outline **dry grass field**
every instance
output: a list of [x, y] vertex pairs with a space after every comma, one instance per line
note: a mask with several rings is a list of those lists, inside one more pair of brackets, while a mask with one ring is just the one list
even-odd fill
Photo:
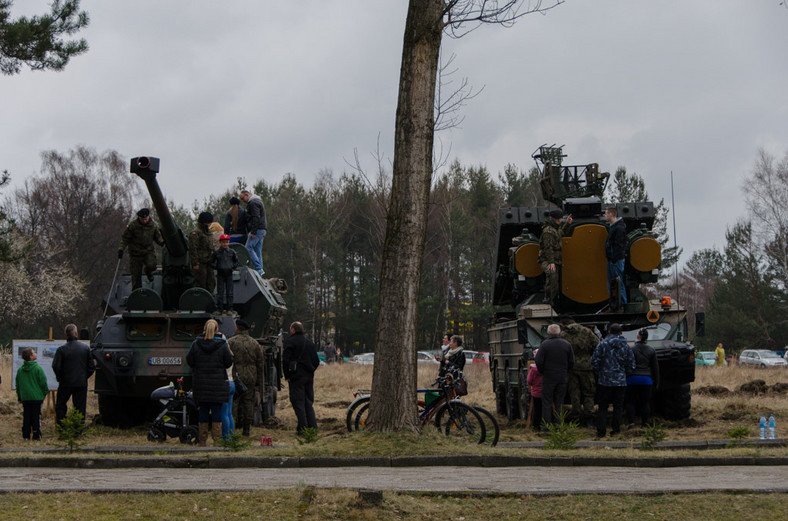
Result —
[[[788, 388], [788, 369], [759, 369], [731, 366], [724, 368], [698, 368], [693, 390], [691, 419], [676, 422], [662, 421], [668, 440], [690, 440], [727, 439], [729, 430], [739, 427], [750, 428], [751, 438], [757, 437], [758, 419], [762, 413], [774, 413], [778, 423], [778, 436], [785, 431], [788, 414], [788, 392], [774, 392], [773, 386]], [[316, 411], [319, 422], [321, 441], [359, 443], [358, 435], [348, 436], [345, 426], [345, 412], [355, 389], [367, 389], [371, 386], [372, 366], [361, 366], [349, 364], [336, 364], [319, 368], [315, 376]], [[15, 392], [11, 390], [11, 358], [7, 355], [0, 360], [0, 418], [0, 447], [27, 447], [29, 443], [21, 439], [21, 404], [17, 404]], [[294, 435], [295, 419], [289, 403], [286, 386], [279, 394], [276, 420], [269, 425], [253, 429], [253, 437], [272, 436], [277, 446], [297, 445]], [[495, 412], [494, 396], [491, 389], [490, 374], [486, 363], [466, 366], [466, 377], [469, 383], [469, 394], [463, 400]], [[121, 430], [102, 427], [95, 430], [85, 442], [92, 445], [148, 445], [145, 428]], [[501, 427], [501, 441], [534, 441], [542, 439], [524, 426], [522, 421], [508, 422], [505, 417], [498, 416]], [[419, 385], [427, 388], [437, 374], [437, 366], [421, 366], [419, 370]], [[43, 424], [44, 446], [56, 446], [52, 417], [46, 417]], [[742, 392], [738, 390], [740, 386], [756, 380], [763, 380], [770, 389], [763, 393]], [[623, 432], [618, 438], [624, 440], [638, 440], [641, 434], [638, 429]], [[88, 403], [88, 417], [97, 413], [97, 398], [91, 394]], [[722, 386], [730, 392], [715, 395], [703, 391], [712, 386]], [[593, 431], [583, 429], [581, 439], [593, 439]], [[440, 445], [437, 438], [425, 432], [432, 446]], [[177, 444], [177, 440], [168, 440], [168, 444]]]

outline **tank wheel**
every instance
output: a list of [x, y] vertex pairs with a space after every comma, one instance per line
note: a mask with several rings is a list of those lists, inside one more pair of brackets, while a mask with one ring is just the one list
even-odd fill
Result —
[[661, 391], [657, 397], [658, 410], [663, 417], [669, 420], [679, 420], [689, 418], [691, 407], [691, 395], [690, 384], [684, 384], [679, 386]]
[[144, 424], [154, 405], [150, 399], [135, 397], [123, 397], [99, 394], [98, 400], [100, 419], [100, 424], [108, 426], [126, 428]]
[[272, 388], [265, 403], [261, 404], [262, 410], [262, 421], [264, 422], [271, 418], [275, 416], [275, 412], [277, 397], [277, 389]]
[[506, 397], [506, 389], [504, 385], [499, 385], [496, 389], [496, 413], [503, 415], [507, 414]]
[[506, 415], [509, 420], [515, 420], [520, 418], [521, 416], [519, 396], [520, 395], [518, 387], [510, 386], [507, 393], [507, 410]]
[[522, 371], [521, 370], [520, 377], [520, 385], [518, 391], [518, 395], [521, 414], [520, 419], [527, 420], [529, 412], [530, 395], [528, 391], [527, 380], [527, 373]]
[[148, 441], [162, 443], [166, 441], [167, 437], [163, 431], [156, 426], [149, 427], [147, 437]]
[[180, 433], [179, 439], [182, 444], [195, 445], [198, 443], [199, 436], [199, 432], [198, 427], [193, 425], [188, 426], [183, 428]]

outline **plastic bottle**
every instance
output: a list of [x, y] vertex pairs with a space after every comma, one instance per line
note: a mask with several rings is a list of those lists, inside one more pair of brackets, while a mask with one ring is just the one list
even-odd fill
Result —
[[760, 417], [759, 426], [759, 438], [762, 440], [767, 439], [767, 420], [764, 414]]
[[776, 439], [776, 425], [775, 418], [773, 414], [772, 413], [769, 417], [768, 422], [768, 439]]

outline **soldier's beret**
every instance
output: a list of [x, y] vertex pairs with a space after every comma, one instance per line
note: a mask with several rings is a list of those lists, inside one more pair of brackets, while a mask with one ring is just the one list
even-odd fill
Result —
[[549, 216], [552, 218], [556, 219], [560, 219], [563, 217], [563, 213], [561, 210], [555, 209], [550, 211]]
[[238, 319], [235, 323], [236, 327], [240, 329], [246, 330], [250, 329], [249, 325], [246, 321], [242, 319]]
[[144, 218], [149, 216], [150, 214], [150, 210], [147, 208], [142, 208], [137, 212], [137, 216], [141, 218]]

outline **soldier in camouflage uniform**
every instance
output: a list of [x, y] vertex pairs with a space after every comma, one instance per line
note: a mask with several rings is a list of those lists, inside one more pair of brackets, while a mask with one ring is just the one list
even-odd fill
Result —
[[540, 251], [537, 259], [546, 276], [543, 302], [556, 306], [560, 289], [559, 282], [559, 274], [561, 262], [562, 237], [568, 234], [569, 228], [572, 222], [572, 215], [568, 216], [565, 223], [561, 223], [563, 212], [557, 209], [553, 209], [543, 225], [540, 241]]
[[118, 252], [118, 259], [122, 259], [125, 247], [129, 249], [130, 260], [129, 264], [132, 281], [132, 290], [140, 288], [142, 284], [141, 280], [143, 268], [149, 281], [153, 280], [153, 273], [156, 268], [156, 257], [154, 247], [154, 242], [160, 245], [164, 244], [163, 238], [157, 225], [151, 220], [149, 208], [143, 208], [137, 212], [137, 217], [129, 223], [123, 232]]
[[242, 426], [242, 436], [249, 436], [254, 417], [254, 407], [256, 396], [260, 391], [264, 382], [263, 363], [263, 355], [260, 344], [249, 335], [249, 326], [245, 321], [238, 319], [236, 323], [236, 334], [227, 340], [234, 357], [234, 368], [238, 378], [247, 386], [247, 391], [239, 396], [233, 403], [233, 414], [236, 425]]
[[579, 421], [580, 425], [585, 425], [591, 428], [595, 428], [594, 415], [595, 389], [596, 385], [595, 378], [591, 364], [591, 357], [600, 339], [586, 327], [576, 323], [571, 317], [562, 316], [560, 320], [563, 327], [561, 336], [571, 344], [575, 355], [575, 363], [568, 375], [568, 391], [572, 406], [572, 415]]
[[189, 235], [189, 255], [193, 270], [193, 274], [196, 286], [203, 288], [213, 294], [216, 283], [214, 272], [209, 266], [209, 261], [213, 252], [213, 237], [212, 233], [209, 229], [209, 225], [213, 222], [213, 217], [211, 213], [207, 212], [203, 212], [199, 214], [197, 226]]

